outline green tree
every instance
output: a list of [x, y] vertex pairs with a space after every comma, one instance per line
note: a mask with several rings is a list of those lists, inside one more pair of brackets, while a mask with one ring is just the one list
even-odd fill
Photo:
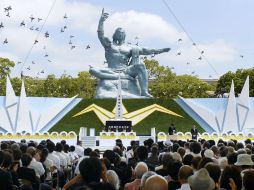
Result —
[[96, 85], [96, 79], [95, 79], [91, 76], [89, 72], [81, 72], [78, 74], [78, 78], [76, 79], [79, 86], [78, 91], [80, 97], [85, 98], [93, 98], [95, 97]]
[[0, 56], [0, 78], [4, 78], [8, 75], [10, 74], [11, 68], [13, 68], [15, 65], [15, 63], [7, 58], [1, 58]]
[[232, 72], [230, 71], [226, 73], [220, 77], [217, 83], [216, 89], [216, 93], [219, 94], [227, 92], [229, 92], [231, 86], [232, 80], [234, 81], [235, 91], [236, 94], [240, 94], [247, 76], [249, 76], [250, 80], [249, 85], [250, 83], [250, 96], [254, 96], [254, 68], [249, 68], [251, 69], [239, 69], [235, 72]]
[[208, 96], [206, 92], [206, 91], [210, 90], [214, 90], [212, 86], [202, 81], [196, 77], [188, 75], [184, 75], [176, 76], [176, 74], [172, 72], [170, 68], [168, 67], [160, 66], [158, 61], [154, 60], [147, 60], [147, 58], [144, 62], [148, 71], [149, 78], [150, 80], [149, 85], [150, 91], [154, 97], [161, 98], [177, 98], [179, 94], [180, 95], [187, 98], [194, 97], [206, 97]]

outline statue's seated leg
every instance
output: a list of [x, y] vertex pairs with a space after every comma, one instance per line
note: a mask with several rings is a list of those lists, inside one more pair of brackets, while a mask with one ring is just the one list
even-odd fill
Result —
[[118, 73], [117, 73], [110, 69], [106, 68], [101, 69], [99, 68], [91, 67], [89, 70], [90, 74], [96, 77], [97, 78], [101, 79], [116, 80], [118, 79]]
[[138, 79], [141, 91], [141, 96], [144, 96], [150, 98], [154, 97], [148, 92], [148, 76], [146, 68], [144, 64], [136, 64], [134, 65], [129, 66], [127, 73], [128, 73], [132, 76], [134, 77], [138, 76]]

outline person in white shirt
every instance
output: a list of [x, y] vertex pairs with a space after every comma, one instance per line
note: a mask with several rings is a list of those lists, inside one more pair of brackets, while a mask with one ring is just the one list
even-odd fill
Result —
[[75, 153], [80, 157], [82, 157], [84, 154], [84, 149], [81, 145], [81, 141], [79, 141], [75, 147]]
[[194, 171], [193, 171], [192, 167], [185, 165], [181, 167], [178, 174], [178, 179], [181, 185], [181, 188], [177, 190], [191, 190], [190, 185], [188, 183], [188, 178], [193, 175]]
[[75, 146], [70, 146], [70, 150], [69, 153], [68, 153], [71, 159], [71, 161], [74, 165], [75, 164], [78, 162], [79, 157], [75, 152]]
[[62, 153], [63, 147], [64, 146], [60, 143], [58, 143], [56, 144], [55, 153], [54, 151], [55, 155], [56, 155], [58, 156], [60, 160], [60, 164], [63, 168], [67, 168], [68, 164], [68, 160], [66, 160], [66, 156]]
[[57, 171], [53, 169], [57, 167], [53, 167], [53, 161], [49, 159], [48, 158], [48, 149], [44, 148], [43, 150], [42, 148], [41, 155], [41, 162], [43, 163], [46, 168], [46, 175], [45, 180], [47, 181], [51, 181], [52, 177], [52, 173], [54, 172], [55, 174]]
[[31, 162], [28, 167], [29, 168], [34, 169], [37, 177], [40, 178], [40, 176], [44, 175], [45, 174], [45, 170], [41, 162], [40, 161], [40, 151], [35, 149], [35, 148], [30, 146], [29, 148], [28, 146], [27, 153], [29, 153], [33, 158]]
[[78, 174], [76, 175], [80, 174], [79, 167], [80, 162], [84, 159], [87, 158], [91, 157], [89, 156], [92, 151], [92, 149], [91, 148], [87, 148], [85, 149], [83, 154], [85, 155], [80, 158], [75, 170], [75, 174]]
[[60, 158], [54, 153], [55, 145], [53, 142], [48, 142], [47, 144], [47, 148], [49, 152], [48, 156], [48, 160], [49, 159], [52, 161], [54, 166], [57, 166], [55, 167], [59, 170], [61, 170], [60, 162]]

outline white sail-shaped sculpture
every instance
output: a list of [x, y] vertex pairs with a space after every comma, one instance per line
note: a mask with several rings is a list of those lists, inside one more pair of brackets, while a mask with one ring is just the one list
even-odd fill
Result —
[[29, 107], [26, 94], [25, 87], [23, 79], [22, 82], [20, 98], [18, 104], [18, 108], [16, 122], [16, 128], [15, 132], [27, 132], [32, 133], [33, 131], [33, 129], [31, 123], [30, 115], [29, 111]]
[[[2, 107], [2, 110], [5, 110], [5, 112], [6, 116], [2, 115], [2, 113], [1, 112], [1, 116], [3, 116], [3, 118], [7, 117], [9, 122], [4, 122], [2, 123], [6, 123], [5, 128], [6, 129], [8, 129], [8, 132], [11, 128], [11, 131], [15, 130], [16, 126], [16, 121], [18, 98], [16, 96], [11, 83], [9, 76], [7, 76], [6, 79], [6, 89], [5, 104], [6, 105]], [[5, 109], [4, 108], [5, 106]]]

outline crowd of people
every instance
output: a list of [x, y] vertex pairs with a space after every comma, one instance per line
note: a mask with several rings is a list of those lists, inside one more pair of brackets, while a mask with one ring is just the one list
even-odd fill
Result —
[[116, 147], [101, 153], [99, 149], [83, 148], [79, 143], [75, 146], [70, 146], [63, 140], [56, 144], [50, 140], [44, 140], [38, 143], [32, 141], [26, 142], [24, 139], [19, 142], [1, 142], [0, 159], [0, 190], [54, 190], [58, 189], [73, 190], [178, 190], [212, 190], [216, 189], [237, 190], [254, 190], [254, 170], [252, 169], [254, 165], [254, 147], [252, 142], [248, 139], [243, 142], [238, 142], [234, 140], [225, 141], [221, 140], [217, 142], [210, 140], [170, 141], [156, 143], [151, 139], [146, 140], [141, 147], [136, 141], [132, 141], [129, 147], [124, 147], [120, 139], [116, 139]]

